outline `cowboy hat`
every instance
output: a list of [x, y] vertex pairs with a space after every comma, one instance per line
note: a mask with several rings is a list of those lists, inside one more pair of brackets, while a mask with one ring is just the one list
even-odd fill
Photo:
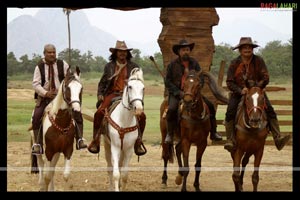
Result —
[[241, 37], [240, 40], [239, 44], [232, 48], [232, 50], [234, 50], [241, 47], [243, 45], [250, 45], [254, 48], [259, 47], [259, 45], [253, 43], [251, 37]]
[[190, 51], [192, 51], [194, 47], [195, 43], [191, 43], [187, 42], [184, 38], [183, 40], [181, 40], [180, 39], [179, 44], [177, 44], [173, 45], [172, 49], [175, 54], [178, 55], [178, 50], [183, 47], [187, 47], [187, 45], [190, 49]]
[[115, 50], [125, 50], [130, 51], [133, 49], [131, 48], [128, 49], [126, 44], [125, 41], [121, 41], [117, 40], [115, 48], [109, 48], [109, 50], [112, 54]]

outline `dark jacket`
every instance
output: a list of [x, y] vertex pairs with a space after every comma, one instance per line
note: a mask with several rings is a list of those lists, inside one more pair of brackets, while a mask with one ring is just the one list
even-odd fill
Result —
[[239, 68], [239, 67], [242, 62], [241, 56], [240, 56], [233, 60], [232, 61], [228, 69], [226, 83], [229, 90], [233, 92], [233, 94], [235, 94], [240, 95], [242, 90], [245, 86], [245, 79], [252, 80], [260, 84], [256, 85], [264, 89], [269, 82], [269, 76], [267, 68], [264, 61], [261, 57], [254, 55], [250, 63], [248, 73], [246, 73], [246, 71], [244, 67], [243, 68]]
[[[111, 91], [111, 89], [113, 86], [113, 85], [115, 78], [114, 78], [110, 80], [109, 79], [115, 72], [116, 62], [114, 61], [110, 61], [112, 62], [107, 63], [104, 68], [104, 72], [103, 75], [98, 84], [97, 96], [101, 95], [106, 96], [109, 91]], [[136, 63], [129, 61], [127, 61], [127, 77], [128, 79], [133, 68], [140, 68]]]
[[[181, 80], [184, 73], [184, 67], [181, 63], [180, 59], [178, 58], [174, 60], [167, 66], [167, 68], [165, 82], [165, 86], [170, 94], [177, 96], [180, 94], [181, 88], [180, 90], [181, 84]], [[193, 58], [190, 57], [189, 66], [189, 71], [192, 70], [199, 71], [201, 70], [200, 66], [197, 61]]]

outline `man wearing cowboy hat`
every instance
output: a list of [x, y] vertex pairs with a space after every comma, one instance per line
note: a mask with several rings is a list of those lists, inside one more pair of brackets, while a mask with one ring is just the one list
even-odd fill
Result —
[[[249, 80], [254, 81], [259, 88], [265, 88], [269, 82], [269, 76], [267, 68], [263, 59], [258, 56], [253, 54], [253, 49], [259, 46], [259, 45], [253, 43], [251, 37], [241, 37], [239, 44], [232, 48], [233, 50], [238, 49], [240, 54], [236, 59], [232, 60], [227, 73], [227, 78], [226, 82], [228, 88], [231, 92], [227, 108], [225, 120], [225, 126], [226, 130], [227, 142], [223, 147], [230, 152], [235, 149], [233, 138], [234, 138], [235, 122], [234, 123], [237, 108], [242, 96], [248, 91], [245, 85], [245, 80]], [[280, 132], [277, 116], [266, 94], [265, 93], [266, 106], [267, 104], [266, 113], [268, 118], [269, 128], [272, 133], [275, 144], [278, 150], [281, 150], [290, 139], [290, 135], [284, 136], [286, 137], [281, 137]]]
[[[100, 149], [100, 129], [103, 118], [104, 118], [105, 110], [110, 104], [111, 100], [116, 97], [122, 96], [122, 93], [125, 86], [125, 81], [129, 78], [131, 71], [135, 68], [140, 68], [137, 64], [131, 61], [132, 56], [131, 53], [132, 48], [127, 48], [125, 41], [117, 41], [115, 48], [111, 48], [108, 50], [112, 53], [109, 58], [110, 62], [105, 65], [104, 72], [98, 84], [97, 96], [98, 102], [97, 100], [96, 106], [97, 110], [94, 115], [93, 134], [93, 140], [88, 147], [88, 150], [92, 153], [99, 153]], [[138, 118], [139, 124], [139, 133], [134, 148], [136, 155], [140, 156], [146, 154], [146, 149], [142, 149], [142, 139], [143, 133], [146, 123], [146, 117], [143, 112], [142, 115]]]
[[[167, 71], [165, 81], [165, 86], [169, 93], [168, 106], [167, 117], [166, 115], [167, 123], [167, 135], [165, 139], [165, 144], [173, 144], [173, 140], [174, 130], [177, 125], [177, 112], [180, 100], [183, 98], [183, 86], [184, 78], [188, 72], [188, 71], [192, 70], [199, 71], [201, 70], [200, 66], [197, 61], [193, 58], [189, 56], [190, 52], [193, 50], [195, 43], [190, 43], [185, 40], [180, 40], [178, 44], [173, 45], [172, 50], [178, 57], [170, 63], [167, 67]], [[210, 118], [212, 126], [210, 133], [210, 139], [218, 141], [223, 139], [216, 131], [216, 120], [215, 115], [216, 113], [213, 105], [207, 98], [203, 97], [204, 101], [208, 106], [210, 110]], [[205, 78], [201, 77], [202, 85], [204, 84], [204, 79]]]

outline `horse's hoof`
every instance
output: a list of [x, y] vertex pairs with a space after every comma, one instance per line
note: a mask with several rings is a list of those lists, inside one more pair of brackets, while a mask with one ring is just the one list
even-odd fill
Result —
[[182, 183], [182, 176], [178, 175], [177, 174], [175, 181], [176, 185], [181, 185]]
[[166, 183], [162, 183], [161, 187], [162, 189], [166, 189], [167, 188], [167, 184]]

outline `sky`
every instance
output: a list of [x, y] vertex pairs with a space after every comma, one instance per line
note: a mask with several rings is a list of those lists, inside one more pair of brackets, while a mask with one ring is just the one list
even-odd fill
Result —
[[[160, 15], [160, 8], [150, 8], [132, 11], [124, 11], [102, 8], [91, 8], [87, 9], [83, 9], [89, 20], [92, 25], [112, 34], [119, 40], [128, 40], [145, 42], [154, 41], [156, 42], [162, 29], [162, 25], [159, 19]], [[292, 36], [292, 10], [282, 10], [255, 8], [216, 8], [220, 20], [218, 25], [213, 27], [213, 36], [216, 44], [225, 43], [232, 45], [234, 45], [238, 43], [239, 38], [225, 39], [232, 34], [224, 31], [227, 30], [231, 27], [233, 28], [236, 21], [244, 20], [246, 22], [250, 20], [254, 22], [262, 24], [282, 34], [288, 35], [290, 39]], [[35, 15], [40, 8], [25, 8], [21, 9], [17, 8], [7, 8], [7, 23], [19, 16], [24, 14]], [[143, 34], [133, 31], [127, 27], [138, 26], [143, 30]], [[271, 41], [276, 40], [272, 34], [267, 37]], [[241, 34], [244, 34], [242, 30], [230, 29], [233, 31], [241, 31]], [[255, 30], [255, 27], [249, 27], [249, 30]]]

